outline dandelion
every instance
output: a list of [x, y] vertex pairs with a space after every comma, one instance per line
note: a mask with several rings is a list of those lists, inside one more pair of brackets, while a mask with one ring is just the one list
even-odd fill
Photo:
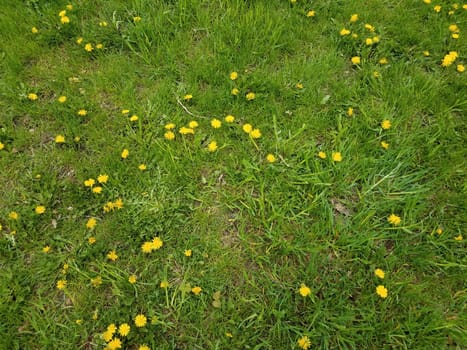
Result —
[[146, 316], [142, 314], [139, 314], [135, 317], [134, 322], [136, 326], [136, 327], [140, 328], [145, 326], [147, 322], [147, 320]]
[[175, 135], [174, 132], [170, 131], [168, 131], [164, 133], [164, 138], [168, 140], [173, 140], [175, 139]]
[[352, 117], [354, 113], [354, 109], [351, 107], [349, 107], [347, 111], [347, 116]]
[[357, 65], [361, 63], [361, 58], [358, 56], [353, 56], [351, 59], [352, 64]]
[[256, 94], [252, 92], [250, 92], [246, 94], [246, 99], [249, 101], [254, 100], [256, 98]]
[[144, 171], [148, 168], [147, 167], [145, 164], [140, 164], [138, 167], [139, 170]]
[[92, 52], [94, 49], [91, 43], [86, 43], [84, 47], [85, 51], [90, 52]]
[[385, 141], [381, 141], [380, 146], [381, 144], [381, 147], [387, 150], [389, 147], [389, 143], [388, 143]]
[[318, 153], [318, 157], [322, 159], [326, 159], [327, 155], [325, 152], [321, 151], [319, 152]]
[[224, 119], [226, 123], [233, 123], [235, 119], [235, 117], [231, 115], [227, 115]]
[[130, 121], [133, 122], [138, 121], [139, 117], [137, 115], [133, 115], [130, 117]]
[[309, 17], [315, 17], [316, 13], [314, 10], [309, 10], [311, 11], [308, 11], [306, 16]]
[[381, 76], [379, 72], [378, 71], [374, 71], [372, 75], [373, 75], [374, 78], [379, 78]]
[[423, 50], [423, 55], [426, 57], [430, 56], [430, 52], [425, 50], [424, 52]]
[[152, 241], [152, 246], [154, 250], [156, 250], [160, 249], [163, 245], [163, 241], [158, 237], [154, 237]]
[[267, 162], [272, 163], [276, 162], [277, 159], [276, 158], [273, 154], [267, 154], [266, 158]]
[[187, 94], [182, 98], [186, 101], [190, 101], [193, 97], [191, 94]]
[[58, 102], [62, 103], [66, 102], [67, 98], [66, 96], [61, 96], [58, 98]]
[[306, 297], [310, 295], [311, 293], [311, 289], [304, 284], [302, 283], [299, 289], [299, 293], [302, 297]]
[[29, 100], [34, 101], [38, 99], [38, 95], [34, 93], [29, 93], [27, 96]]
[[107, 345], [108, 349], [111, 350], [121, 349], [122, 348], [122, 344], [120, 339], [118, 338], [113, 338]]
[[107, 255], [107, 258], [112, 261], [116, 261], [118, 258], [118, 256], [115, 250], [110, 251]]
[[437, 5], [433, 7], [434, 11], [438, 13], [441, 11], [441, 6], [439, 5]]
[[123, 207], [123, 202], [121, 198], [117, 198], [119, 199], [115, 200], [114, 204], [113, 202], [115, 208], [120, 209], [124, 208]]
[[231, 332], [227, 332], [225, 333], [226, 337], [231, 338], [233, 337], [233, 334]]
[[463, 236], [460, 234], [454, 238], [456, 241], [462, 241], [463, 240]]
[[188, 128], [194, 129], [198, 127], [199, 125], [197, 121], [190, 121], [188, 125], [190, 127]]
[[374, 272], [375, 276], [376, 276], [381, 279], [384, 279], [385, 275], [385, 273], [382, 269], [378, 268], [374, 270]]
[[63, 280], [58, 280], [56, 284], [57, 289], [61, 290], [65, 289], [66, 285], [67, 285], [67, 281], [62, 279]]
[[376, 288], [376, 294], [382, 298], [386, 298], [388, 294], [388, 290], [382, 285], [378, 285]]
[[400, 225], [401, 221], [401, 218], [398, 216], [394, 214], [391, 214], [387, 219], [389, 223], [390, 223], [395, 226]]
[[424, 0], [422, 1], [426, 4], [431, 4], [431, 0]]
[[457, 33], [460, 31], [458, 26], [455, 24], [450, 24], [448, 28], [450, 32]]
[[372, 39], [373, 43], [375, 43], [375, 44], [379, 42], [380, 40], [381, 39], [377, 36], [374, 36]]
[[336, 162], [341, 162], [343, 158], [342, 157], [341, 152], [333, 152], [332, 155], [332, 160]]
[[107, 182], [109, 178], [109, 176], [105, 174], [101, 174], [97, 177], [97, 181], [102, 184], [103, 183], [107, 183]]
[[194, 132], [194, 129], [185, 127], [181, 127], [179, 130], [179, 133], [183, 135], [192, 134], [193, 136]]
[[137, 282], [137, 276], [133, 274], [131, 275], [130, 275], [128, 279], [129, 283], [134, 284]]
[[96, 238], [92, 236], [88, 238], [88, 244], [92, 245], [96, 242]]
[[237, 88], [233, 88], [231, 91], [231, 93], [232, 95], [237, 96], [239, 94], [240, 90]]
[[40, 31], [35, 27], [33, 27], [32, 26], [31, 31], [33, 34], [36, 34]]
[[242, 128], [244, 132], [250, 134], [253, 129], [252, 125], [247, 123], [248, 124], [244, 124]]
[[70, 21], [69, 17], [65, 16], [64, 16], [60, 18], [60, 20], [62, 24], [66, 24], [70, 23]]
[[231, 72], [230, 75], [230, 79], [232, 80], [236, 80], [238, 77], [238, 73], [234, 71], [235, 72]]
[[458, 55], [459, 54], [455, 51], [450, 51], [449, 53], [445, 55], [441, 63], [442, 66], [445, 67], [449, 66], [457, 59]]
[[81, 116], [86, 116], [87, 114], [87, 110], [83, 109], [81, 109], [78, 111], [78, 115]]
[[302, 83], [298, 83], [295, 85], [297, 89], [303, 89], [303, 84]]
[[359, 17], [359, 15], [357, 14], [352, 14], [349, 21], [352, 23], [357, 22]]
[[46, 209], [45, 206], [40, 205], [36, 207], [35, 210], [36, 214], [40, 215], [44, 213], [45, 213]]
[[98, 276], [94, 278], [91, 278], [91, 283], [93, 287], [99, 287], [102, 283], [102, 278], [99, 276]]
[[339, 33], [341, 36], [345, 36], [350, 34], [351, 32], [351, 31], [345, 28], [344, 28], [342, 29], [341, 29]]
[[215, 141], [211, 141], [208, 145], [207, 147], [210, 152], [215, 152], [218, 148], [217, 142]]
[[260, 138], [262, 135], [259, 129], [255, 128], [257, 129], [253, 129], [249, 134], [251, 138], [256, 139]]
[[19, 214], [17, 212], [13, 211], [9, 213], [8, 216], [10, 219], [14, 220], [18, 220], [19, 216]]
[[122, 159], [126, 159], [129, 155], [129, 151], [128, 149], [124, 149], [121, 153], [121, 157]]
[[465, 71], [465, 66], [461, 64], [459, 64], [458, 66], [457, 64], [456, 70], [461, 73]]
[[136, 16], [134, 17], [133, 18], [133, 22], [136, 23], [141, 21], [141, 17], [140, 16]]
[[1, 141], [0, 143], [0, 150], [2, 150], [6, 147], [5, 146]]
[[77, 38], [76, 43], [79, 45], [81, 45], [84, 39], [82, 37], [78, 37], [80, 38]]
[[55, 138], [55, 142], [58, 143], [65, 143], [65, 137], [62, 135], [57, 135]]
[[102, 337], [104, 341], [109, 342], [110, 342], [113, 336], [113, 333], [108, 331], [108, 330], [102, 334]]
[[169, 287], [169, 285], [168, 281], [164, 280], [165, 281], [161, 281], [160, 286], [161, 288], [165, 289]]
[[384, 57], [382, 58], [378, 61], [380, 65], [383, 65], [388, 64], [388, 61], [386, 57]]
[[93, 187], [92, 190], [93, 193], [100, 194], [102, 192], [103, 188], [100, 186], [95, 186], [97, 187]]
[[373, 44], [373, 42], [372, 38], [366, 38], [365, 42], [367, 46], [368, 45], [369, 46]]
[[187, 257], [191, 257], [192, 255], [192, 250], [190, 249], [188, 249], [184, 251], [184, 255]]
[[140, 345], [138, 348], [138, 350], [151, 350], [147, 345], [143, 344], [144, 345]]
[[193, 294], [198, 295], [202, 292], [202, 288], [198, 286], [196, 286], [192, 288], [191, 291]]
[[443, 233], [443, 229], [441, 228], [437, 228], [436, 232], [439, 236], [440, 235]]
[[84, 181], [84, 185], [87, 187], [91, 187], [95, 184], [95, 180], [91, 178], [88, 179]]
[[131, 327], [126, 323], [124, 323], [120, 325], [118, 329], [119, 334], [123, 337], [127, 336], [129, 334]]
[[211, 126], [216, 129], [221, 127], [221, 123], [222, 125], [221, 121], [215, 118], [211, 120]]
[[311, 345], [311, 341], [310, 340], [307, 336], [302, 336], [297, 342], [298, 347], [304, 350], [308, 350], [309, 349]]
[[382, 129], [387, 130], [391, 128], [391, 121], [386, 119], [382, 121], [381, 124]]
[[89, 218], [86, 224], [86, 228], [91, 229], [92, 229], [96, 226], [97, 222], [98, 221], [94, 218], [90, 218], [90, 220]]
[[152, 252], [153, 248], [152, 242], [144, 242], [141, 247], [141, 248], [143, 252], [144, 253], [148, 253]]
[[457, 39], [461, 36], [457, 33], [454, 33], [450, 36], [454, 39]]
[[51, 247], [48, 245], [46, 245], [46, 246], [42, 248], [43, 253], [49, 253], [51, 251]]
[[365, 29], [366, 29], [371, 32], [374, 32], [375, 31], [375, 27], [370, 24], [366, 24], [364, 25]]

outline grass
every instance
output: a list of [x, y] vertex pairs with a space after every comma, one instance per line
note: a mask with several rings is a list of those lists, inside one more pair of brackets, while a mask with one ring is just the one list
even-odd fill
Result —
[[[66, 14], [71, 22], [62, 24], [58, 13], [69, 3], [61, 1], [3, 1], [0, 7], [1, 53], [0, 182], [0, 280], [0, 349], [111, 349], [102, 336], [110, 324], [131, 326], [128, 336], [115, 335], [126, 349], [138, 349], [144, 344], [153, 349], [308, 349], [300, 340], [308, 336], [312, 349], [459, 349], [467, 347], [465, 239], [465, 124], [467, 87], [461, 65], [466, 63], [466, 9], [449, 1], [321, 1], [209, 1], [85, 0], [73, 2]], [[110, 176], [99, 195], [83, 184], [85, 180], [104, 174]], [[158, 236], [164, 246], [146, 255], [141, 247]], [[192, 134], [180, 135], [179, 129], [195, 119], [199, 125]], [[255, 140], [241, 129], [247, 122], [262, 132]], [[440, 63], [451, 50], [459, 53], [454, 63], [444, 68]], [[168, 122], [176, 124], [174, 141], [164, 139]], [[146, 315], [148, 323], [139, 329], [133, 321], [138, 314]], [[123, 201], [123, 208], [104, 211], [107, 202]], [[388, 296], [382, 299], [375, 291], [378, 284], [387, 287]], [[398, 226], [387, 222], [392, 213], [402, 218]], [[386, 271], [383, 281], [373, 274], [376, 267]], [[302, 283], [312, 290], [305, 298], [299, 292]], [[220, 129], [210, 127], [213, 117], [223, 121]], [[207, 145], [216, 140], [219, 149], [209, 153]], [[366, 46], [365, 39], [377, 36], [380, 42]], [[113, 262], [106, 256], [114, 249], [119, 258]], [[339, 35], [344, 27], [359, 36]], [[91, 217], [98, 222], [92, 229], [85, 226]], [[342, 161], [331, 160], [334, 152], [341, 152]], [[47, 209], [41, 215], [34, 211], [40, 204]], [[349, 23], [351, 14], [359, 14], [358, 22]], [[67, 281], [65, 289], [56, 288], [59, 280]], [[245, 99], [248, 91], [257, 94], [252, 101]], [[265, 160], [268, 153], [277, 158], [272, 164]], [[229, 114], [236, 117], [232, 124], [223, 120]], [[390, 129], [382, 129], [383, 119], [391, 122]], [[65, 143], [55, 143], [57, 134], [65, 137]], [[353, 56], [361, 57], [361, 64], [350, 63]], [[83, 49], [88, 42], [94, 46], [92, 53]], [[233, 71], [239, 72], [236, 81], [228, 78]], [[120, 156], [124, 149], [130, 150], [127, 159]], [[365, 23], [374, 26], [374, 33], [365, 28]], [[78, 116], [78, 110], [85, 109], [88, 115]], [[199, 296], [191, 290], [201, 286]], [[135, 274], [136, 284], [127, 280]]]

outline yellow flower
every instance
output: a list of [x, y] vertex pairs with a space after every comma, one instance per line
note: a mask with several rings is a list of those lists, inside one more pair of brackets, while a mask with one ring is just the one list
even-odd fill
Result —
[[130, 275], [128, 279], [129, 283], [134, 284], [137, 282], [137, 276], [133, 274], [134, 275]]
[[48, 245], [44, 247], [43, 246], [42, 251], [45, 253], [49, 253], [51, 249], [52, 248]]
[[387, 219], [390, 224], [391, 222], [391, 224], [396, 226], [400, 224], [401, 222], [401, 218], [398, 216], [394, 214], [391, 214]]
[[247, 134], [251, 133], [251, 132], [253, 129], [252, 125], [247, 123], [248, 124], [244, 124], [242, 128], [244, 132], [249, 133]]
[[373, 42], [372, 38], [366, 38], [365, 42], [367, 46], [368, 45], [372, 45], [373, 43]]
[[123, 202], [121, 198], [118, 198], [113, 204], [115, 208], [120, 209], [124, 208], [123, 207]]
[[381, 76], [379, 72], [378, 71], [374, 71], [372, 75], [373, 75], [374, 78], [379, 78]]
[[107, 183], [109, 176], [105, 174], [101, 174], [97, 177], [97, 181], [100, 183]]
[[351, 107], [349, 107], [347, 111], [347, 115], [350, 117], [352, 117], [354, 113], [354, 109]]
[[87, 114], [87, 110], [83, 109], [81, 109], [78, 111], [78, 115], [81, 116], [86, 116]]
[[130, 121], [133, 122], [137, 121], [139, 118], [137, 115], [133, 115], [130, 117]]
[[109, 342], [110, 342], [113, 336], [113, 333], [108, 331], [108, 330], [102, 334], [102, 337], [104, 341]]
[[355, 65], [357, 65], [361, 63], [361, 58], [359, 56], [355, 56], [351, 58], [351, 62]]
[[73, 9], [73, 5], [69, 4], [67, 4], [66, 7], [66, 9], [71, 11]]
[[175, 138], [175, 134], [171, 131], [168, 131], [164, 133], [164, 138], [168, 140], [173, 140]]
[[332, 155], [332, 160], [336, 162], [341, 162], [343, 158], [342, 157], [341, 153], [339, 152], [333, 152]]
[[87, 187], [91, 187], [95, 184], [95, 180], [91, 178], [88, 178], [90, 179], [84, 181], [84, 185]]
[[64, 17], [66, 14], [66, 10], [61, 10], [63, 11], [60, 11], [58, 15], [60, 16], [58, 17]]
[[140, 345], [138, 348], [138, 350], [151, 350], [147, 345], [143, 344], [144, 345]]
[[58, 143], [64, 143], [65, 141], [65, 137], [62, 135], [57, 135], [55, 138], [55, 142]]
[[234, 71], [235, 72], [231, 72], [230, 75], [230, 79], [232, 80], [236, 80], [238, 77], [238, 73]]
[[430, 56], [430, 52], [428, 51], [423, 51], [423, 55], [426, 57]]
[[325, 152], [321, 151], [318, 153], [318, 157], [322, 159], [326, 159], [327, 156]]
[[110, 251], [107, 255], [107, 258], [112, 261], [114, 261], [118, 259], [118, 256], [115, 250]]
[[158, 237], [154, 237], [152, 241], [152, 246], [154, 250], [156, 250], [160, 249], [163, 245], [163, 241]]
[[100, 23], [99, 21], [99, 26], [104, 27], [105, 27], [109, 24], [105, 21], [101, 21]]
[[457, 33], [454, 33], [450, 36], [454, 39], [457, 39], [461, 36]]
[[424, 0], [422, 1], [426, 4], [431, 4], [431, 0]]
[[341, 36], [345, 36], [350, 34], [351, 32], [351, 31], [345, 28], [341, 29], [339, 33], [340, 33]]
[[190, 101], [193, 97], [191, 94], [187, 94], [184, 96], [184, 100], [186, 101]]
[[192, 255], [192, 250], [190, 249], [188, 249], [184, 251], [184, 255], [187, 257], [191, 257]]
[[378, 268], [377, 269], [376, 268], [374, 272], [375, 276], [376, 276], [381, 279], [384, 279], [385, 275], [385, 273], [382, 269]]
[[235, 117], [231, 115], [227, 115], [224, 119], [226, 123], [233, 123], [235, 119]]
[[191, 290], [191, 292], [195, 294], [195, 295], [199, 295], [202, 291], [202, 288], [198, 286], [194, 287]]
[[194, 129], [185, 127], [181, 127], [179, 130], [179, 133], [183, 135], [192, 134], [194, 134]]
[[135, 16], [134, 18], [133, 16], [133, 21], [136, 23], [141, 21], [141, 17], [139, 16]]
[[365, 27], [368, 31], [373, 32], [375, 31], [375, 27], [370, 24], [365, 24]]
[[89, 218], [86, 224], [86, 228], [91, 229], [92, 229], [96, 226], [97, 222], [98, 221], [94, 218], [90, 218], [90, 220]]
[[215, 141], [211, 141], [208, 145], [207, 147], [210, 152], [215, 152], [218, 148], [217, 142]]
[[75, 323], [79, 325], [83, 324], [82, 323], [82, 320], [81, 319], [77, 319], [76, 321], [75, 319]]
[[358, 19], [359, 15], [357, 14], [352, 14], [349, 21], [352, 23], [353, 23], [357, 21], [358, 21]]
[[441, 10], [441, 6], [439, 5], [435, 5], [437, 6], [433, 6], [435, 7], [433, 8], [435, 12], [439, 13]]
[[142, 246], [141, 247], [141, 248], [143, 252], [144, 253], [148, 253], [152, 252], [153, 248], [152, 242], [144, 242]]
[[33, 27], [32, 26], [31, 31], [33, 34], [36, 34], [40, 31], [35, 27]]
[[388, 61], [386, 57], [384, 57], [379, 60], [379, 64], [382, 65], [388, 64]]
[[122, 347], [121, 340], [118, 338], [114, 338], [107, 344], [107, 348], [110, 350], [112, 350], [121, 349]]
[[92, 245], [93, 244], [96, 242], [96, 238], [92, 236], [88, 238], [88, 244]]
[[302, 283], [299, 289], [299, 293], [302, 297], [306, 297], [310, 295], [311, 293], [311, 289], [304, 284]]
[[222, 125], [221, 121], [215, 118], [211, 120], [211, 126], [216, 129], [221, 127], [221, 123]]
[[91, 283], [93, 287], [97, 287], [101, 285], [102, 283], [102, 278], [99, 276], [98, 276], [94, 278], [91, 278]]
[[65, 16], [64, 16], [60, 18], [60, 20], [62, 24], [66, 24], [70, 23], [70, 21], [69, 17]]
[[90, 52], [92, 52], [94, 49], [91, 43], [87, 43], [84, 47], [85, 51]]
[[147, 167], [145, 164], [141, 164], [138, 166], [139, 170], [144, 171], [148, 168]]
[[58, 280], [56, 285], [57, 289], [61, 290], [65, 289], [66, 285], [67, 285], [67, 281], [65, 280]]
[[118, 331], [120, 335], [124, 337], [128, 335], [130, 331], [131, 327], [126, 323], [124, 323], [120, 325]]
[[276, 162], [277, 159], [276, 158], [273, 154], [267, 154], [266, 159], [269, 163], [273, 163]]
[[160, 287], [165, 289], [169, 287], [169, 285], [168, 281], [164, 280], [165, 281], [161, 281], [160, 286]]
[[378, 43], [380, 40], [379, 36], [374, 36], [372, 39], [373, 43]]
[[386, 120], [388, 119], [381, 121], [381, 125], [382, 129], [386, 130], [390, 129], [392, 125], [390, 120]]
[[103, 188], [100, 186], [95, 186], [97, 187], [93, 187], [92, 190], [93, 193], [99, 194], [101, 193]]
[[456, 241], [462, 241], [463, 240], [463, 236], [460, 234], [454, 238]]
[[304, 350], [308, 350], [309, 349], [311, 345], [311, 341], [310, 340], [307, 336], [303, 336], [297, 341], [297, 345], [302, 349]]
[[0, 144], [0, 150], [3, 150], [5, 146], [1, 141]]
[[191, 128], [194, 129], [199, 126], [198, 122], [196, 121], [190, 121], [188, 125], [190, 129]]
[[448, 26], [449, 31], [450, 31], [454, 33], [459, 33], [459, 31], [460, 31], [458, 26], [456, 24], [452, 24]]
[[135, 325], [140, 328], [145, 326], [147, 322], [147, 320], [146, 316], [142, 314], [138, 314], [135, 318], [134, 321]]
[[437, 234], [440, 235], [443, 233], [443, 229], [442, 228], [438, 228], [436, 231]]
[[38, 95], [34, 93], [29, 93], [27, 97], [28, 97], [29, 100], [33, 101], [38, 99]]
[[124, 149], [121, 153], [121, 158], [126, 159], [129, 155], [129, 151], [128, 149]]
[[250, 133], [250, 137], [254, 138], [252, 139], [257, 139], [261, 137], [262, 135], [259, 129], [255, 128], [257, 129], [253, 129]]
[[307, 12], [307, 17], [315, 17], [316, 14], [314, 10], [311, 10]]
[[389, 143], [388, 143], [385, 141], [381, 141], [381, 147], [382, 147], [387, 150], [389, 147]]
[[77, 38], [76, 42], [78, 45], [82, 45], [80, 44], [82, 43], [84, 39], [82, 37], [78, 37], [80, 38]]
[[231, 91], [231, 93], [232, 95], [237, 96], [239, 94], [240, 90], [237, 88], [233, 88]]
[[458, 66], [457, 64], [456, 70], [461, 73], [465, 71], [465, 66], [461, 64], [459, 64]]
[[246, 99], [249, 101], [254, 100], [256, 96], [255, 93], [251, 92], [250, 92], [246, 94]]
[[19, 218], [19, 214], [17, 212], [13, 211], [9, 213], [8, 217], [13, 220], [17, 220]]
[[385, 298], [386, 298], [388, 294], [388, 290], [383, 285], [379, 285], [376, 287], [376, 291], [377, 295], [384, 299]]
[[46, 210], [45, 206], [40, 205], [36, 207], [35, 210], [36, 214], [39, 214], [37, 215], [43, 214]]

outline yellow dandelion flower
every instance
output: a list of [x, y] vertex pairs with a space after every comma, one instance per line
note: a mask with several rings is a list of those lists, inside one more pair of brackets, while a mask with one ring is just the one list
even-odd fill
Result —
[[354, 113], [354, 109], [351, 107], [349, 107], [347, 111], [347, 116], [352, 117]]
[[84, 181], [84, 185], [87, 187], [91, 187], [95, 184], [95, 180], [91, 178], [88, 179]]
[[198, 127], [199, 125], [197, 121], [190, 121], [188, 125], [190, 129], [191, 128], [194, 129]]
[[92, 236], [88, 238], [88, 244], [92, 245], [96, 242], [96, 238]]
[[311, 342], [309, 338], [306, 336], [302, 336], [297, 342], [298, 347], [304, 350], [308, 350], [311, 346]]
[[237, 96], [239, 94], [240, 90], [237, 88], [233, 88], [231, 91], [231, 93], [232, 95]]
[[332, 160], [336, 162], [341, 162], [343, 158], [341, 154], [341, 152], [333, 152], [332, 155]]
[[67, 281], [65, 280], [58, 280], [56, 284], [57, 289], [61, 290], [65, 289], [66, 285], [67, 285]]
[[165, 289], [169, 287], [169, 285], [168, 281], [164, 280], [165, 281], [161, 281], [160, 286], [160, 287]]
[[48, 245], [44, 247], [43, 246], [42, 251], [45, 253], [49, 253], [51, 251], [51, 247]]
[[134, 275], [130, 275], [128, 279], [129, 283], [134, 284], [137, 282], [137, 276], [133, 274]]
[[247, 123], [248, 124], [244, 124], [242, 128], [244, 132], [249, 133], [247, 134], [251, 133], [251, 132], [253, 129], [252, 125]]
[[184, 251], [184, 255], [187, 257], [191, 257], [192, 255], [192, 250], [190, 249], [188, 249]]
[[361, 63], [361, 58], [358, 56], [353, 56], [351, 59], [352, 64], [357, 65]]
[[13, 211], [9, 213], [8, 216], [9, 218], [13, 220], [17, 220], [19, 218], [19, 214], [17, 212]]
[[389, 143], [388, 143], [385, 141], [381, 141], [380, 146], [381, 144], [381, 147], [387, 150], [389, 147]]
[[232, 80], [236, 80], [238, 77], [238, 73], [234, 71], [235, 72], [231, 72], [230, 75], [230, 79]]
[[140, 22], [141, 21], [141, 17], [140, 16], [137, 16], [133, 17], [134, 24], [135, 23]]
[[175, 133], [171, 131], [168, 131], [164, 133], [164, 138], [170, 141], [170, 140], [174, 140], [175, 138]]
[[246, 99], [249, 101], [254, 100], [256, 98], [256, 94], [254, 92], [250, 92], [246, 94]]
[[374, 270], [374, 272], [375, 276], [376, 276], [381, 279], [384, 279], [385, 275], [385, 273], [382, 269], [378, 268]]
[[100, 183], [107, 183], [107, 182], [109, 178], [109, 176], [105, 174], [101, 174], [97, 177], [97, 181]]
[[32, 26], [31, 31], [33, 34], [36, 34], [40, 31], [35, 27], [33, 27]]
[[366, 24], [364, 25], [365, 29], [366, 29], [371, 32], [374, 32], [375, 31], [375, 27], [370, 24]]
[[120, 209], [124, 208], [123, 207], [123, 202], [121, 198], [118, 198], [113, 204], [115, 208]]
[[425, 50], [424, 52], [423, 50], [423, 55], [426, 57], [430, 56], [430, 52]]
[[349, 21], [352, 23], [357, 22], [359, 18], [359, 15], [357, 14], [352, 14]]
[[110, 350], [115, 350], [120, 349], [122, 348], [122, 344], [120, 339], [118, 338], [114, 338], [107, 344], [107, 348]]
[[272, 163], [276, 162], [277, 159], [276, 158], [273, 154], [267, 154], [266, 158], [267, 162]]
[[184, 95], [183, 99], [186, 101], [188, 101], [192, 100], [193, 96], [191, 94], [188, 94]]
[[250, 135], [253, 139], [257, 139], [261, 137], [262, 135], [259, 129], [255, 128], [257, 129], [253, 129], [250, 133]]
[[218, 148], [217, 142], [215, 141], [211, 141], [208, 145], [207, 147], [210, 152], [215, 152]]
[[27, 96], [29, 100], [34, 101], [38, 99], [38, 95], [34, 93], [29, 93], [28, 96]]
[[65, 16], [64, 16], [60, 18], [60, 20], [62, 24], [66, 24], [70, 23], [70, 21], [69, 17]]
[[401, 218], [398, 216], [394, 214], [391, 214], [387, 219], [390, 224], [395, 225], [395, 226], [400, 225], [401, 221]]
[[386, 57], [384, 57], [382, 58], [378, 61], [380, 65], [383, 65], [388, 64], [388, 61]]
[[107, 331], [102, 334], [102, 339], [107, 342], [110, 342], [113, 336], [113, 333], [108, 331]]
[[192, 134], [193, 136], [194, 132], [194, 129], [185, 127], [181, 127], [179, 130], [179, 133], [183, 135]]
[[144, 242], [141, 247], [141, 248], [143, 252], [144, 253], [148, 253], [152, 252], [153, 248], [152, 242]]
[[366, 38], [365, 40], [365, 44], [368, 45], [368, 46], [373, 44], [373, 39], [371, 38]]
[[94, 218], [90, 218], [90, 220], [89, 218], [86, 224], [86, 228], [91, 229], [92, 229], [96, 226], [97, 222], [98, 221]]
[[380, 41], [380, 37], [378, 36], [374, 36], [372, 39], [373, 43], [379, 43]]
[[154, 237], [152, 241], [152, 246], [154, 250], [158, 250], [159, 249], [163, 246], [163, 241], [159, 238], [161, 237]]
[[426, 4], [431, 4], [431, 0], [424, 0], [422, 1]]
[[311, 293], [311, 289], [304, 284], [302, 283], [299, 289], [299, 293], [302, 297], [306, 297], [310, 295]]
[[443, 233], [443, 229], [442, 228], [438, 228], [436, 231], [437, 234], [440, 235]]
[[139, 170], [144, 171], [148, 168], [147, 167], [145, 164], [140, 164], [138, 167]]
[[80, 116], [86, 116], [87, 114], [87, 110], [83, 109], [80, 109], [77, 114]]
[[438, 13], [441, 11], [442, 7], [439, 5], [437, 5], [433, 7], [433, 10]]
[[461, 73], [465, 71], [465, 66], [461, 64], [459, 64], [458, 66], [457, 64], [456, 70]]
[[5, 146], [1, 141], [0, 143], [0, 150], [2, 150], [6, 147]]
[[388, 296], [388, 292], [387, 288], [382, 285], [378, 285], [376, 288], [376, 294], [382, 298], [384, 299], [385, 298]]
[[81, 45], [84, 39], [82, 37], [78, 37], [80, 38], [77, 38], [76, 43], [79, 45]]
[[100, 23], [99, 21], [99, 26], [104, 27], [105, 27], [109, 24], [105, 21], [101, 21]]
[[122, 159], [126, 159], [129, 155], [129, 151], [128, 149], [124, 149], [121, 153], [121, 157]]
[[101, 186], [97, 186], [92, 188], [92, 192], [98, 194], [102, 193], [103, 188]]
[[94, 49], [92, 44], [90, 43], [86, 43], [84, 47], [85, 51], [90, 52], [92, 52]]
[[233, 123], [235, 119], [236, 118], [232, 115], [227, 115], [224, 119], [226, 123]]
[[148, 345], [142, 344], [144, 345], [140, 345], [138, 348], [138, 350], [151, 350]]
[[202, 292], [202, 288], [198, 286], [196, 286], [192, 288], [191, 291], [193, 294], [198, 295]]
[[98, 276], [94, 278], [90, 278], [92, 279], [90, 280], [93, 287], [99, 287], [103, 282], [102, 283], [102, 278], [99, 276]]
[[45, 213], [46, 209], [45, 206], [40, 205], [36, 207], [35, 210], [36, 214], [40, 215], [44, 213]]
[[58, 102], [62, 103], [66, 102], [67, 98], [66, 96], [61, 96], [58, 98]]
[[311, 10], [307, 12], [306, 16], [309, 17], [314, 17], [316, 16], [316, 12], [313, 10]]
[[390, 129], [392, 125], [390, 120], [386, 120], [388, 119], [381, 121], [381, 125], [382, 129], [386, 130]]
[[342, 36], [346, 36], [350, 34], [351, 32], [351, 31], [345, 28], [344, 28], [340, 30], [339, 34]]
[[130, 117], [130, 121], [133, 122], [138, 121], [139, 117], [137, 115], [133, 115]]
[[456, 241], [462, 241], [463, 240], [463, 236], [460, 234], [454, 238]]
[[112, 261], [116, 261], [118, 258], [118, 256], [115, 250], [110, 251], [107, 255], [107, 258]]
[[134, 322], [136, 326], [136, 327], [140, 328], [145, 326], [147, 322], [147, 319], [145, 315], [143, 314], [139, 314], [135, 317]]
[[65, 143], [65, 137], [62, 135], [57, 135], [55, 138], [55, 142], [58, 143]]
[[318, 153], [318, 157], [322, 159], [326, 159], [327, 156], [325, 152], [321, 151], [319, 152]]
[[211, 120], [211, 126], [216, 129], [221, 127], [221, 123], [222, 125], [221, 121], [215, 118]]
[[123, 337], [127, 336], [129, 334], [131, 327], [126, 323], [124, 323], [120, 325], [118, 329], [119, 334]]

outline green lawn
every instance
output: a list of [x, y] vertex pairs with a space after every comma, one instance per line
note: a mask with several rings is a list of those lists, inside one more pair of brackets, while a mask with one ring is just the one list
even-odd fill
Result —
[[463, 349], [467, 348], [466, 193], [467, 40], [467, 4], [438, 0], [326, 0], [316, 1], [294, 0], [74, 0], [1, 0], [0, 11], [0, 349], [121, 349]]

